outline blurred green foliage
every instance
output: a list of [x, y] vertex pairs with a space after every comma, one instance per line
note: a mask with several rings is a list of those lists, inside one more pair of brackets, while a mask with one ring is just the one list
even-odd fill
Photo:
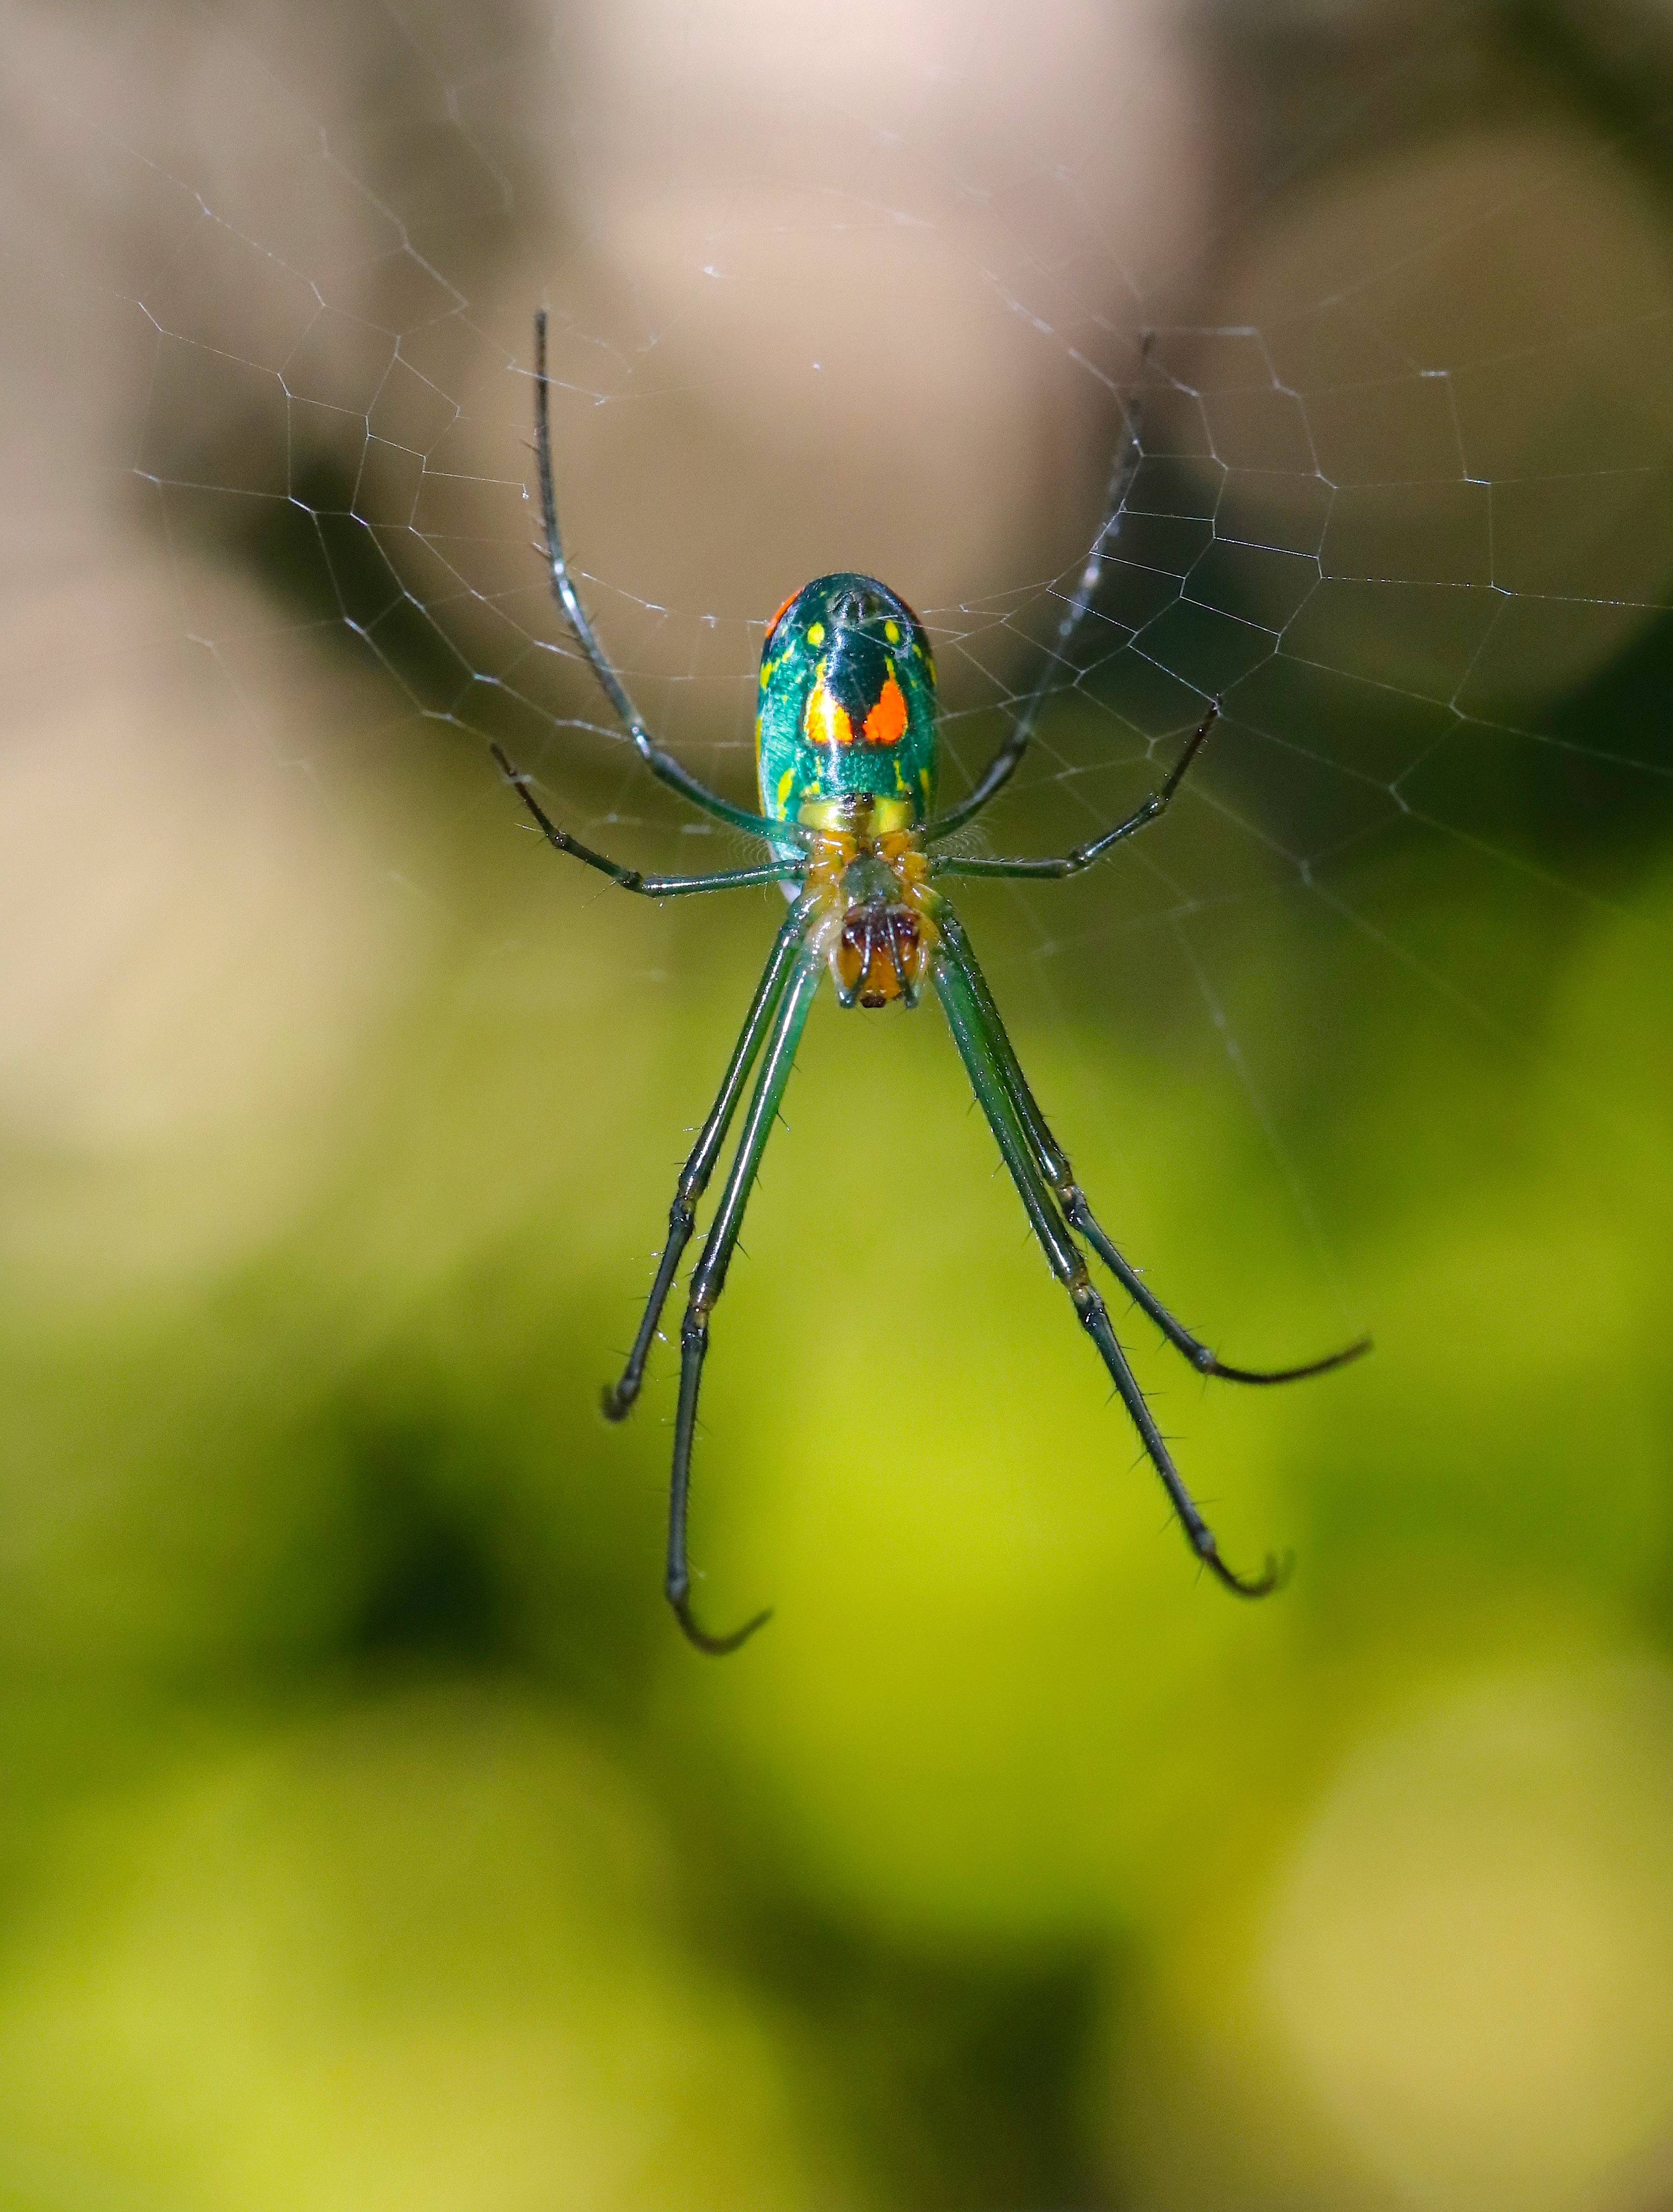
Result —
[[[1667, 1268], [1673, 1051], [1663, 1002], [1673, 872], [1652, 853], [1609, 906], [1470, 883], [1430, 841], [1361, 866], [1352, 911], [1380, 916], [1385, 944], [1299, 896], [1238, 902], [1230, 921], [1095, 940], [1133, 981], [1124, 1029], [1097, 1020], [1000, 896], [963, 902], [1038, 1090], [1106, 1218], [1159, 1288], [1233, 1358], [1300, 1358], [1369, 1324], [1374, 1358], [1294, 1392], [1210, 1391], [1129, 1327], [1143, 1374], [1234, 1560], [1294, 1544], [1294, 1587], [1258, 1607], [1202, 1583], [1033, 1246], [935, 1014], [852, 1021], [821, 1002], [715, 1334], [698, 1465], [694, 1547], [714, 1619], [773, 1601], [772, 1630], [734, 1662], [703, 1662], [674, 1633], [658, 1591], [671, 1357], [625, 1431], [603, 1425], [596, 1395], [631, 1328], [684, 1131], [702, 1114], [773, 921], [767, 897], [646, 913], [553, 866], [502, 805], [461, 816], [452, 769], [432, 803], [453, 845], [451, 915], [388, 995], [318, 1140], [308, 1198], [236, 1263], [126, 1277], [96, 1241], [11, 1268], [0, 1346], [8, 1424], [0, 1710], [10, 1807], [0, 1951], [0, 2190], [18, 2203], [962, 2206], [1106, 2202], [1384, 2201], [1248, 2015], [1276, 1872], [1350, 1747], [1482, 1669], [1524, 1684], [1666, 1649], [1673, 1627]], [[1666, 1844], [1656, 1799], [1610, 1844], [1640, 1869]], [[1490, 970], [1502, 1020], [1477, 1019], [1447, 979]], [[1182, 2086], [1220, 2038], [1227, 2079], [1200, 2104]], [[1566, 1785], [1558, 1758], [1529, 1801], [1536, 1831]], [[37, 1156], [9, 1170], [19, 1194], [66, 1167]], [[1590, 1911], [1584, 1853], [1555, 1910]]]
[[[1221, 9], [1121, 48], [1107, 201], [1023, 69], [1064, 97], [1118, 12], [1067, 8], [1013, 48], [1005, 11], [39, 10], [21, 24], [7, 173], [13, 738], [0, 754], [9, 1005], [0, 1027], [0, 2207], [57, 2212], [1664, 2212], [1673, 2203], [1673, 684], [1665, 557], [1672, 52], [1652, 9]], [[649, 866], [716, 854], [603, 734], [526, 544], [524, 347], [536, 298], [552, 307], [565, 499], [607, 635], [672, 739], [743, 794], [754, 587], [733, 560], [782, 512], [942, 549], [992, 532], [944, 660], [966, 768], [1005, 725], [1105, 429], [1057, 419], [1136, 312], [1213, 318], [1151, 335], [1143, 477], [1100, 599], [1100, 664], [989, 820], [1015, 849], [1059, 849], [1146, 789], [1216, 686], [1227, 718], [1165, 824], [1059, 888], [971, 884], [959, 902], [1035, 1088], [1102, 1218], [1161, 1295], [1230, 1359], [1314, 1357], [1368, 1328], [1374, 1356], [1294, 1389], [1241, 1392], [1191, 1375], [1140, 1319], [1118, 1322], [1229, 1559], [1294, 1548], [1293, 1583], [1244, 1607], [1198, 1575], [1118, 1406], [1031, 1239], [934, 1008], [874, 1018], [816, 1010], [717, 1321], [696, 1458], [693, 1549], [715, 1622], [778, 1608], [735, 1659], [700, 1659], [660, 1597], [675, 1356], [664, 1346], [633, 1421], [605, 1426], [688, 1134], [707, 1107], [782, 906], [774, 893], [649, 908], [561, 863], [528, 834], [480, 741], [536, 769], [554, 809]], [[1130, 264], [1106, 227], [1130, 182], [1182, 223]], [[899, 471], [930, 447], [959, 496], [908, 513]], [[888, 53], [803, 100], [803, 55]], [[804, 378], [817, 294], [846, 354]]]

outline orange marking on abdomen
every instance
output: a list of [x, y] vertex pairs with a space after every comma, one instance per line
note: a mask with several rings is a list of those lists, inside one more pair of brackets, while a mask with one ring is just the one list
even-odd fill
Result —
[[782, 602], [769, 623], [767, 629], [766, 639], [770, 640], [779, 623], [797, 595], [793, 592]]
[[895, 744], [906, 729], [908, 718], [905, 697], [892, 670], [888, 674], [877, 699], [867, 714], [864, 726], [864, 739], [869, 744], [885, 747]]
[[814, 744], [846, 746], [853, 743], [853, 732], [849, 715], [824, 684], [817, 684], [809, 694], [805, 712], [804, 725], [808, 737]]

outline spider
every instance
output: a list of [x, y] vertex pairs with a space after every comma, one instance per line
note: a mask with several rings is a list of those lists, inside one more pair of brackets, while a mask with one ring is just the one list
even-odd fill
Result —
[[1257, 1371], [1225, 1364], [1164, 1306], [1097, 1221], [1027, 1085], [961, 922], [933, 879], [952, 876], [1058, 880], [1079, 873], [1163, 815], [1209, 734], [1220, 711], [1213, 702], [1159, 787], [1124, 819], [1060, 857], [985, 858], [937, 849], [979, 815], [1009, 781], [1028, 746], [1053, 669], [1086, 614], [1137, 463], [1131, 432], [1112, 477], [1103, 520], [1044, 668], [1010, 730], [968, 795], [938, 814], [937, 672], [923, 625], [900, 596], [869, 576], [838, 572], [809, 581], [779, 606], [763, 641], [756, 725], [761, 813], [713, 793], [654, 741], [599, 641], [573, 585], [559, 532], [551, 453], [544, 311], [535, 321], [536, 444], [546, 560], [558, 605], [615, 714], [651, 774], [706, 813], [766, 847], [769, 856], [752, 865], [695, 875], [647, 875], [612, 860], [555, 823], [499, 744], [491, 752], [547, 841], [630, 892], [657, 899], [777, 883], [791, 901], [710, 1113], [678, 1180], [650, 1297], [620, 1379], [603, 1394], [605, 1416], [619, 1422], [633, 1407], [696, 1215], [753, 1067], [760, 1067], [721, 1199], [688, 1285], [673, 1446], [665, 1593], [682, 1631], [703, 1653], [732, 1652], [772, 1618], [768, 1608], [726, 1635], [708, 1632], [692, 1613], [686, 1529], [691, 1457], [709, 1328], [811, 1002], [827, 971], [843, 1007], [916, 1006], [926, 986], [933, 989], [1044, 1254], [1101, 1357], [1197, 1557], [1234, 1593], [1256, 1599], [1278, 1587], [1286, 1568], [1270, 1554], [1260, 1576], [1245, 1578], [1228, 1566], [1184, 1483], [1118, 1341], [1076, 1233], [1197, 1372], [1249, 1384], [1278, 1383], [1323, 1373], [1367, 1352], [1368, 1338], [1303, 1365]]

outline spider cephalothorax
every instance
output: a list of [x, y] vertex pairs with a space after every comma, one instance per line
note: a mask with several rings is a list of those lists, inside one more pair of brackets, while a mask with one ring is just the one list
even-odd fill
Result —
[[879, 1007], [898, 1000], [910, 1007], [917, 1004], [939, 935], [937, 915], [942, 902], [929, 884], [930, 861], [914, 828], [905, 826], [905, 803], [856, 794], [836, 800], [810, 799], [800, 808], [800, 822], [814, 834], [787, 890], [813, 901], [808, 940], [827, 965], [839, 1000], [846, 1006]]
[[785, 601], [768, 627], [761, 665], [757, 723], [759, 815], [712, 793], [652, 739], [592, 629], [571, 580], [560, 538], [553, 483], [543, 312], [536, 320], [536, 445], [546, 556], [555, 595], [618, 717], [650, 772], [714, 817], [756, 841], [767, 856], [756, 864], [695, 876], [647, 876], [607, 858], [555, 823], [499, 747], [494, 753], [549, 842], [633, 891], [659, 897], [779, 883], [791, 900], [712, 1108], [677, 1183], [666, 1241], [639, 1328], [619, 1381], [603, 1394], [606, 1415], [620, 1419], [632, 1407], [705, 1191], [754, 1068], [760, 1067], [723, 1194], [688, 1286], [671, 1475], [666, 1594], [687, 1636], [707, 1653], [734, 1650], [769, 1617], [763, 1613], [726, 1637], [708, 1634], [691, 1614], [686, 1530], [690, 1464], [708, 1328], [812, 1000], [827, 968], [844, 1006], [914, 1005], [927, 981], [939, 998], [966, 1068], [1046, 1256], [1106, 1366], [1198, 1559], [1234, 1591], [1258, 1597], [1281, 1579], [1276, 1561], [1247, 1580], [1226, 1565], [1162, 1439], [1089, 1273], [1080, 1238], [1197, 1371], [1252, 1383], [1288, 1381], [1341, 1364], [1368, 1349], [1368, 1339], [1303, 1366], [1258, 1372], [1225, 1365], [1163, 1305], [1098, 1223], [1027, 1085], [961, 924], [930, 879], [936, 873], [1050, 879], [1076, 874], [1162, 814], [1215, 722], [1213, 702], [1161, 783], [1129, 816], [1065, 855], [1017, 860], [937, 853], [937, 846], [983, 810], [1022, 758], [1052, 679], [1086, 612], [1122, 514], [1137, 454], [1130, 435], [1112, 476], [1104, 520], [1058, 623], [1054, 653], [983, 775], [963, 800], [935, 817], [937, 751], [935, 665], [922, 624], [902, 599], [876, 580], [845, 571], [818, 578]]

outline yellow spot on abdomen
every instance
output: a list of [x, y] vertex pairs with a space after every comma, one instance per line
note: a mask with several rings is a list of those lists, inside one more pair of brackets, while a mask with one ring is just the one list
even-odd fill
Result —
[[826, 633], [822, 623], [816, 622], [810, 625], [806, 634], [808, 643], [816, 648], [823, 643]]

